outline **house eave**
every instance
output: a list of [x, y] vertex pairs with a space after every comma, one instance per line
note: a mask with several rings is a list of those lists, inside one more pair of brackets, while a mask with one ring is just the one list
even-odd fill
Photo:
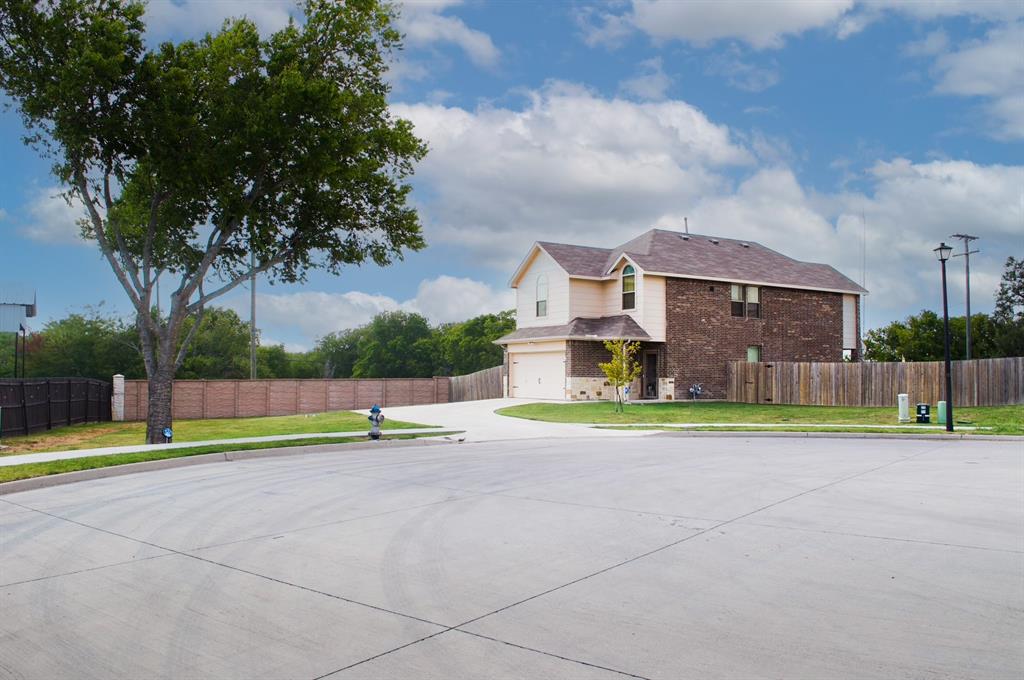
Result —
[[651, 336], [637, 337], [607, 336], [591, 335], [558, 335], [551, 336], [527, 338], [507, 340], [496, 340], [491, 343], [501, 346], [523, 344], [531, 344], [539, 342], [576, 340], [579, 341], [607, 341], [624, 340], [632, 342], [656, 342]]
[[817, 291], [857, 295], [868, 295], [867, 290], [860, 290], [791, 284], [765, 281], [717, 277], [701, 275], [685, 275], [674, 273], [652, 271], [644, 273], [648, 275], [691, 280], [702, 280], [734, 284], [751, 285], [767, 287]]

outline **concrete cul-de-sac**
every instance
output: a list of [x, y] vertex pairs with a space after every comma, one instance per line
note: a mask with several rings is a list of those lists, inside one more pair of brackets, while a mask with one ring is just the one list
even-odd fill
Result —
[[743, 437], [686, 438], [669, 434], [430, 444], [385, 450], [369, 448], [199, 465], [26, 491], [0, 497], [0, 678], [623, 678], [1017, 678], [1024, 669], [1024, 469], [1020, 442]]

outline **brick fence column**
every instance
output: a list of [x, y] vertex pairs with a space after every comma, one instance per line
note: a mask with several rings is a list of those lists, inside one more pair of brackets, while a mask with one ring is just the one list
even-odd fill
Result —
[[111, 413], [113, 421], [124, 421], [125, 391], [125, 377], [121, 374], [115, 374], [112, 379]]

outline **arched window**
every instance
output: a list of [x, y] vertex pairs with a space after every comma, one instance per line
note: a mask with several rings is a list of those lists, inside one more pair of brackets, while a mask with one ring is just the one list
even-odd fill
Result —
[[633, 266], [627, 264], [622, 271], [622, 310], [630, 310], [635, 308], [635, 271]]
[[537, 278], [536, 289], [536, 317], [543, 317], [547, 315], [548, 281], [546, 276], [541, 275]]

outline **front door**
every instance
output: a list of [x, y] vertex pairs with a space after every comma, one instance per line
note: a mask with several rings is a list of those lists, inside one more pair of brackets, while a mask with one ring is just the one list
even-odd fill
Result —
[[642, 399], [658, 399], [658, 380], [657, 359], [658, 355], [657, 351], [646, 351], [643, 356], [641, 380]]

